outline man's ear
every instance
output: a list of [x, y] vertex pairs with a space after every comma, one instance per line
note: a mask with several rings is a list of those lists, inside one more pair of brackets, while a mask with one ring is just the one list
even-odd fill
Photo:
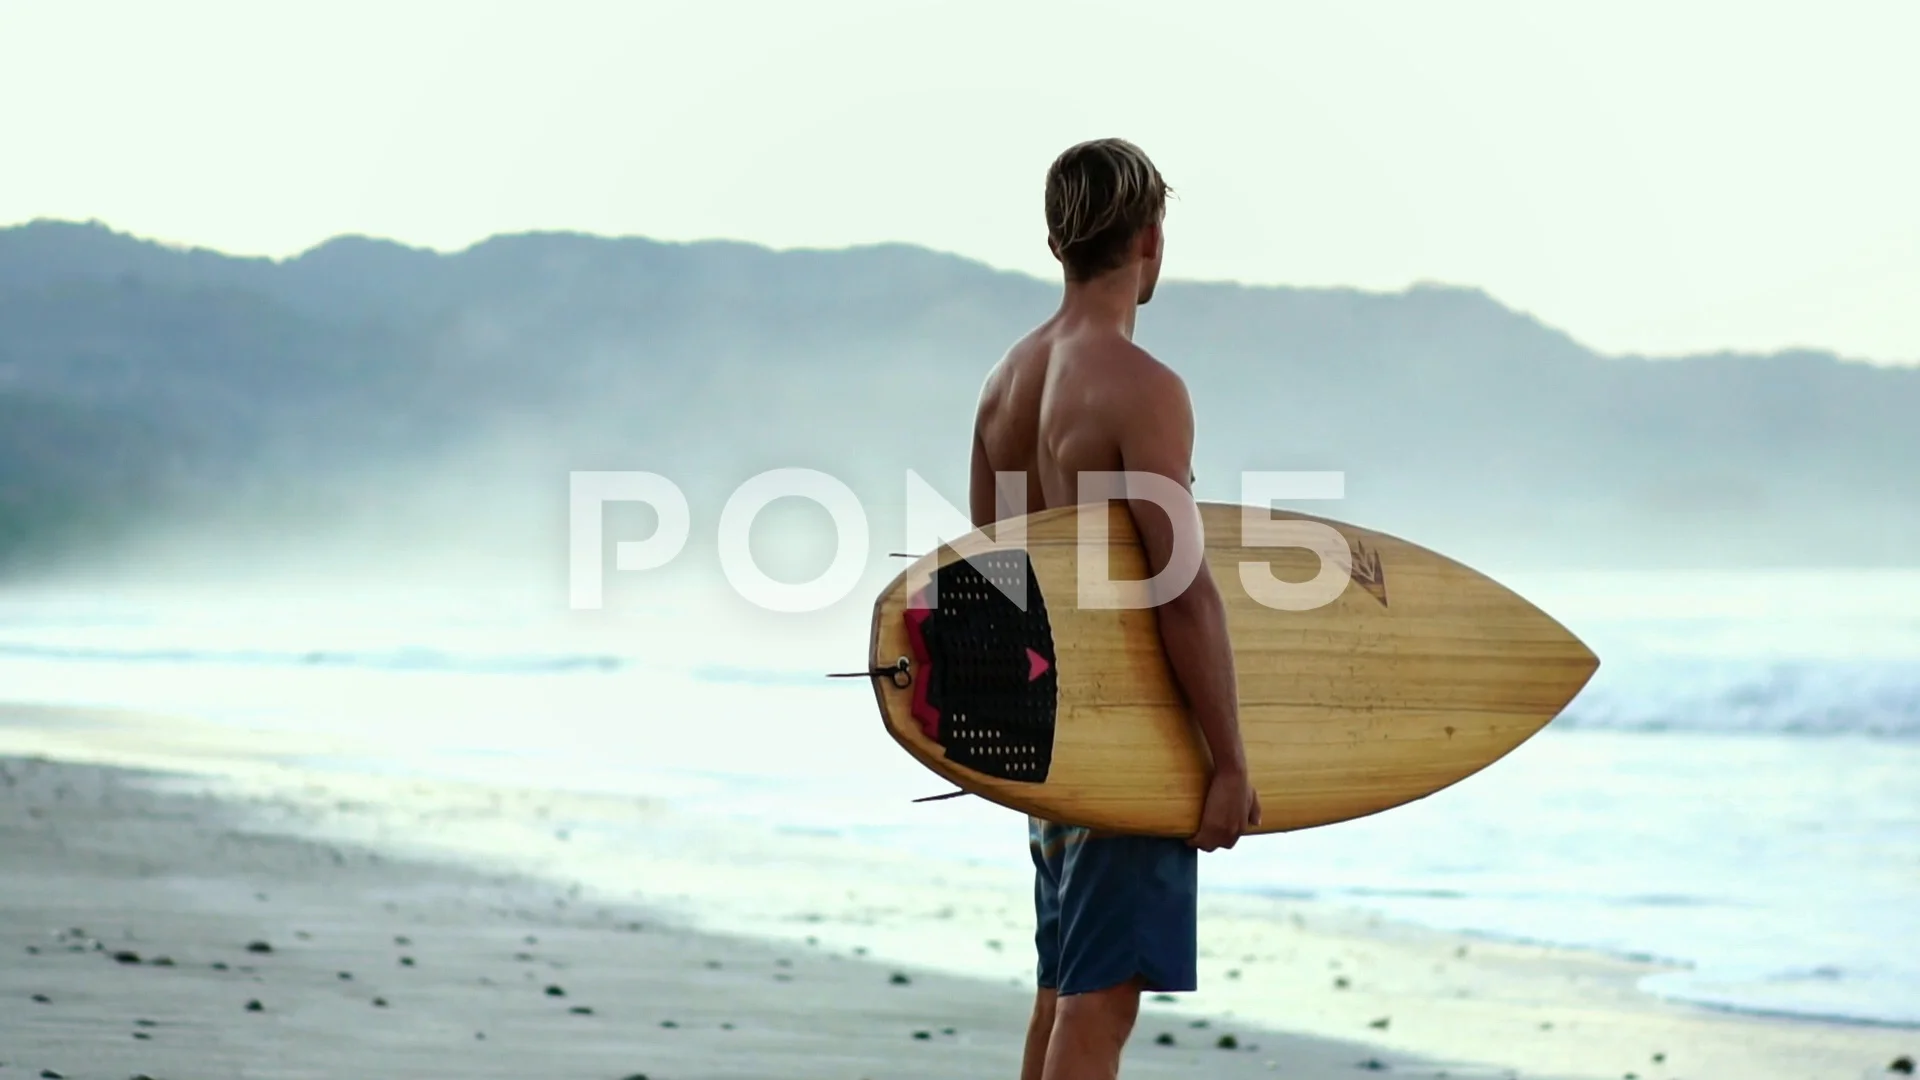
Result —
[[1144, 226], [1141, 231], [1138, 246], [1139, 256], [1146, 261], [1150, 261], [1157, 256], [1163, 237], [1161, 223], [1155, 222]]
[[1057, 261], [1064, 261], [1061, 256], [1058, 240], [1050, 235], [1048, 238], [1048, 248]]

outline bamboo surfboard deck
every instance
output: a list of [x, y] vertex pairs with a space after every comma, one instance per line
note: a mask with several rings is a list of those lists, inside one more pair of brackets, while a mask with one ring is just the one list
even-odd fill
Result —
[[[1314, 516], [1203, 502], [1205, 558], [1224, 600], [1237, 671], [1240, 728], [1264, 820], [1254, 833], [1290, 831], [1367, 816], [1424, 797], [1484, 769], [1541, 729], [1571, 701], [1597, 669], [1598, 659], [1560, 624], [1520, 596], [1469, 567], [1389, 535]], [[1049, 820], [1135, 834], [1185, 836], [1197, 829], [1208, 755], [1173, 679], [1146, 596], [1146, 559], [1123, 503], [1045, 511], [967, 535], [915, 561], [882, 592], [874, 607], [870, 655], [875, 691], [887, 730], [914, 758], [964, 791]], [[1274, 579], [1299, 584], [1325, 572], [1332, 601], [1294, 611], [1257, 600], [1242, 573], [1245, 564], [1267, 564]], [[1243, 511], [1262, 521], [1325, 525], [1319, 550], [1257, 545], [1259, 525], [1243, 535]], [[1082, 566], [1077, 539], [1084, 527], [1108, 564]]]

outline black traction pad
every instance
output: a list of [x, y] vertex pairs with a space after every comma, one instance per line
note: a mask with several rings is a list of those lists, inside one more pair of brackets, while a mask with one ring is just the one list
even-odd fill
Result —
[[[905, 613], [915, 668], [913, 714], [927, 736], [943, 747], [947, 759], [987, 776], [1023, 782], [1045, 782], [1050, 768], [1057, 708], [1057, 670], [1051, 630], [1044, 602], [1025, 549], [1007, 549], [954, 561], [936, 572], [930, 587], [914, 594]], [[1019, 595], [1024, 586], [1025, 610], [1007, 592]]]

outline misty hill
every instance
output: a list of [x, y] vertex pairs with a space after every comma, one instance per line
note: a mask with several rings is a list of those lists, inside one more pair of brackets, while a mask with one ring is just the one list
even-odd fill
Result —
[[[477, 544], [531, 522], [564, 523], [568, 469], [650, 469], [688, 488], [702, 530], [735, 484], [766, 468], [799, 464], [833, 472], [877, 505], [897, 505], [908, 467], [963, 505], [971, 404], [987, 365], [1057, 302], [1058, 284], [907, 246], [779, 253], [739, 243], [674, 244], [553, 234], [499, 236], [449, 256], [362, 238], [340, 238], [287, 261], [247, 259], [144, 242], [97, 225], [40, 222], [0, 231], [0, 558], [19, 568], [55, 552], [74, 560], [165, 523], [233, 522], [232, 543], [283, 545], [361, 519], [397, 548], [456, 533]], [[1559, 565], [1920, 563], [1920, 369], [1877, 367], [1815, 352], [1675, 358], [1605, 357], [1474, 290], [1426, 286], [1395, 294], [1172, 282], [1141, 315], [1139, 342], [1185, 373], [1199, 410], [1201, 495], [1236, 501], [1241, 469], [1344, 469], [1349, 499], [1300, 508], [1388, 529], [1467, 559]]]

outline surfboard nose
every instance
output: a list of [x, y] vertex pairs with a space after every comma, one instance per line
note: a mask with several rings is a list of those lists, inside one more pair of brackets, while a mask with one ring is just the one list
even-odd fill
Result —
[[1589, 683], [1599, 668], [1601, 661], [1597, 654], [1583, 641], [1577, 637], [1569, 634], [1578, 655], [1581, 673], [1573, 692], [1569, 697], [1569, 702]]
[[1561, 648], [1558, 663], [1568, 672], [1569, 680], [1561, 711], [1580, 693], [1596, 674], [1601, 662], [1597, 654], [1587, 643], [1554, 617], [1535, 606], [1534, 611], [1551, 626], [1561, 640]]

